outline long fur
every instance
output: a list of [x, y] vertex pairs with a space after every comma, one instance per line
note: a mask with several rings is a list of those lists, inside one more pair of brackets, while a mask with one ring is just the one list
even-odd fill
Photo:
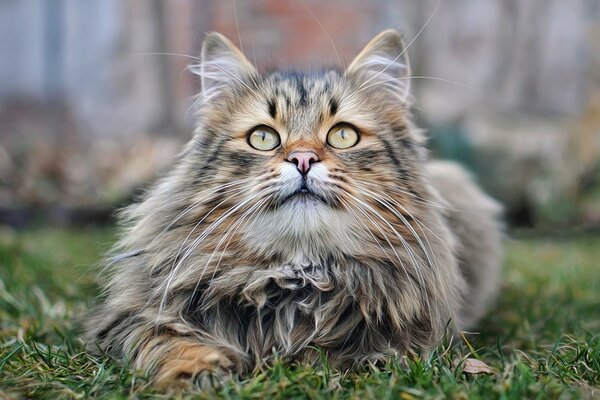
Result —
[[[315, 348], [323, 349], [334, 364], [347, 366], [432, 347], [448, 327], [458, 330], [475, 324], [495, 294], [501, 255], [501, 235], [497, 220], [500, 210], [496, 203], [481, 192], [465, 172], [455, 165], [428, 162], [422, 134], [411, 124], [408, 108], [408, 63], [399, 33], [388, 30], [374, 39], [345, 72], [329, 71], [321, 74], [279, 73], [259, 74], [228, 39], [213, 33], [206, 38], [200, 67], [192, 69], [202, 76], [205, 91], [199, 96], [197, 133], [181, 153], [175, 166], [138, 202], [121, 212], [122, 235], [107, 263], [110, 274], [105, 283], [105, 298], [88, 323], [87, 336], [90, 349], [101, 348], [161, 377], [186, 378], [212, 366], [247, 371], [269, 361], [275, 354], [286, 359], [312, 362], [318, 359]], [[325, 143], [328, 130], [340, 121], [354, 125], [362, 135], [359, 144], [347, 150], [332, 149]], [[246, 141], [247, 131], [260, 124], [269, 125], [281, 135], [281, 147], [266, 153], [251, 148]], [[290, 150], [309, 149], [320, 157], [303, 182], [314, 195], [292, 197], [303, 183], [296, 167], [285, 159]]]

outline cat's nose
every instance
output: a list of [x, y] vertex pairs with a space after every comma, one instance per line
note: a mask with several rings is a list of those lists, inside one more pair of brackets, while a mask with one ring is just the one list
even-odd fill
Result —
[[319, 159], [316, 153], [311, 151], [293, 151], [287, 155], [287, 161], [291, 162], [295, 164], [298, 170], [302, 175], [306, 175], [309, 171], [312, 164], [319, 161]]

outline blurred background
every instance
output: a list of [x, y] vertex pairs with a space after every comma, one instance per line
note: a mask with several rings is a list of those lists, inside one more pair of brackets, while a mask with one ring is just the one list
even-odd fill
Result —
[[428, 130], [434, 155], [458, 160], [470, 169], [489, 192], [505, 204], [510, 226], [558, 232], [577, 230], [600, 231], [600, 0], [447, 0], [439, 1], [408, 0], [334, 1], [312, 0], [102, 0], [0, 0], [0, 224], [13, 226], [89, 224], [112, 221], [112, 213], [172, 163], [181, 146], [192, 136], [191, 97], [199, 91], [199, 81], [185, 69], [198, 57], [204, 33], [215, 30], [229, 36], [260, 69], [281, 68], [315, 69], [325, 66], [347, 65], [371, 37], [390, 26], [405, 32], [414, 74], [415, 115], [420, 125]]

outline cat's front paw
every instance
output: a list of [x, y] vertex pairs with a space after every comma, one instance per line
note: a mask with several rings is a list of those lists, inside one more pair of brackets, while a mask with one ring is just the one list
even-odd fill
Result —
[[182, 343], [177, 345], [168, 354], [159, 367], [155, 379], [156, 384], [161, 387], [186, 386], [198, 378], [199, 376], [218, 371], [227, 371], [235, 369], [235, 363], [231, 360], [221, 351], [211, 347], [190, 343]]

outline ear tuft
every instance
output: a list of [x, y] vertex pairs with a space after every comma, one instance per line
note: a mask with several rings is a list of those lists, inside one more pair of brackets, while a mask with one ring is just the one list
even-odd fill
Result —
[[370, 41], [351, 63], [346, 72], [347, 75], [357, 79], [360, 84], [360, 90], [366, 90], [373, 88], [379, 91], [383, 89], [395, 99], [406, 105], [410, 92], [410, 64], [402, 36], [398, 31], [391, 29], [382, 32]]
[[201, 76], [202, 92], [202, 97], [205, 102], [219, 96], [228, 85], [245, 82], [249, 76], [256, 74], [256, 70], [235, 45], [228, 39], [224, 36], [215, 32], [208, 34], [203, 42], [200, 65], [195, 67], [192, 71]]

